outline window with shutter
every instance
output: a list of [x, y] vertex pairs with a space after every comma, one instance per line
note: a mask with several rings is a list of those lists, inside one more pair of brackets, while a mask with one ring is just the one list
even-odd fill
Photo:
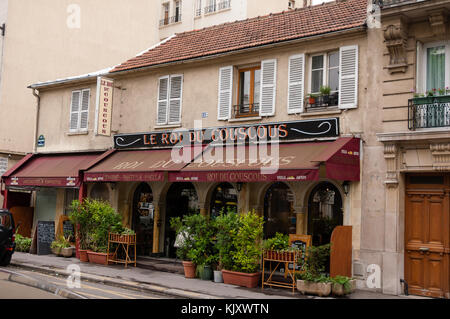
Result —
[[276, 74], [277, 62], [274, 58], [273, 60], [266, 60], [262, 61], [261, 66], [261, 83], [260, 106], [260, 116], [273, 116], [275, 113], [276, 86]]
[[298, 55], [294, 55], [289, 58], [288, 81], [288, 114], [298, 113], [303, 112], [304, 82], [304, 71], [305, 57], [303, 53]]
[[158, 125], [162, 125], [167, 124], [168, 104], [169, 82], [169, 76], [164, 76], [159, 79], [159, 87], [157, 113], [157, 123]]
[[358, 78], [358, 46], [353, 46], [340, 47], [340, 70], [339, 85], [340, 89], [339, 100], [339, 108], [344, 109], [357, 107]]
[[169, 112], [169, 119], [168, 124], [180, 124], [181, 120], [182, 93], [183, 77], [182, 75], [171, 75], [170, 78], [170, 89]]
[[233, 76], [233, 66], [228, 66], [226, 67], [220, 68], [219, 72], [218, 99], [218, 120], [228, 120], [230, 116], [232, 104], [232, 98]]
[[69, 129], [71, 132], [84, 131], [88, 130], [89, 105], [90, 96], [90, 92], [89, 88], [84, 90], [77, 90], [72, 92], [71, 104]]

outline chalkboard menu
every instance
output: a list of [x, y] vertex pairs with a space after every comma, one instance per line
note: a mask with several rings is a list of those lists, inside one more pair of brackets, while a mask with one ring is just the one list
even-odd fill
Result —
[[[293, 248], [297, 248], [302, 252], [301, 261], [297, 261], [300, 263], [296, 265], [296, 269], [294, 270], [298, 271], [302, 270], [303, 264], [305, 260], [305, 255], [307, 247], [307, 243], [303, 241], [299, 240], [294, 240], [296, 241], [292, 241], [291, 246]], [[293, 269], [293, 264], [289, 263], [291, 264], [288, 264], [288, 269]]]
[[50, 247], [51, 243], [55, 240], [55, 226], [54, 221], [38, 221], [37, 230], [37, 255], [47, 255], [51, 253], [51, 249]]

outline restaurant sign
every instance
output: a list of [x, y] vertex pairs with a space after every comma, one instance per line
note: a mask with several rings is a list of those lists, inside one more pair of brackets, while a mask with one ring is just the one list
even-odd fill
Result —
[[98, 135], [111, 136], [112, 108], [114, 84], [113, 80], [101, 77], [97, 77], [97, 93], [96, 116], [96, 134]]
[[169, 148], [175, 146], [183, 146], [197, 144], [241, 144], [245, 143], [250, 144], [277, 140], [278, 142], [301, 140], [307, 140], [321, 138], [331, 138], [339, 136], [339, 118], [326, 118], [328, 119], [306, 120], [286, 122], [268, 123], [254, 125], [232, 126], [209, 128], [181, 129], [170, 131], [133, 134], [119, 134], [114, 136], [114, 146], [116, 149], [137, 148]]

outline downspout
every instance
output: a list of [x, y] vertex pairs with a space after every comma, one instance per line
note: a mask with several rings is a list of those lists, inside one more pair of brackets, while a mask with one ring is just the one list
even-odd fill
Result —
[[39, 125], [40, 107], [40, 98], [39, 91], [36, 89], [32, 89], [32, 92], [35, 97], [36, 97], [37, 101], [36, 116], [35, 131], [34, 136], [33, 153], [36, 153], [37, 151], [37, 144]]

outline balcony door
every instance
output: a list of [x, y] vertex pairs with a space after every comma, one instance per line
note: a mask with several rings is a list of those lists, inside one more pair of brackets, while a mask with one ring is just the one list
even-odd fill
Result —
[[235, 117], [255, 116], [259, 116], [259, 109], [260, 93], [261, 71], [260, 66], [257, 67], [249, 68], [239, 70], [238, 98], [238, 104], [235, 110]]

